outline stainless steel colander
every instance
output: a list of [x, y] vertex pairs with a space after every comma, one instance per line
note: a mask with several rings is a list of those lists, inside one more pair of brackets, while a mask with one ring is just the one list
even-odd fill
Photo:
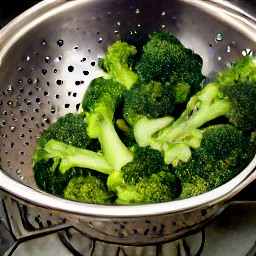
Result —
[[211, 76], [242, 56], [248, 54], [256, 54], [256, 19], [244, 11], [226, 1], [152, 0], [85, 0], [69, 1], [59, 0], [57, 1], [43, 1], [16, 18], [0, 31], [0, 125], [1, 129], [0, 156], [1, 160], [0, 187], [4, 194], [31, 208], [46, 212], [50, 218], [68, 223], [88, 236], [109, 242], [133, 245], [151, 244], [173, 240], [201, 227], [222, 210], [228, 200], [256, 178], [255, 166], [256, 158], [236, 177], [224, 185], [210, 192], [188, 199], [156, 204], [129, 206], [113, 206], [93, 205], [70, 201], [50, 195], [38, 190], [34, 182], [31, 166], [31, 155], [37, 139], [42, 131], [50, 124], [66, 113], [76, 111], [86, 88], [91, 79], [98, 76], [97, 59], [103, 55], [108, 45], [118, 39], [125, 39], [131, 42], [137, 42], [150, 32], [163, 27], [177, 36], [185, 46], [192, 49], [203, 57], [204, 63], [203, 73], [207, 76]]

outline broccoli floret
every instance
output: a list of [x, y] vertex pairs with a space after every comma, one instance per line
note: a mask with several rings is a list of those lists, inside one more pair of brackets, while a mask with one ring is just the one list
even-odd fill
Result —
[[164, 83], [152, 81], [148, 82], [138, 81], [124, 96], [123, 115], [125, 119], [130, 125], [134, 126], [142, 117], [146, 117], [150, 119], [155, 119], [161, 117], [167, 116], [171, 116], [174, 110], [175, 98], [174, 91], [170, 83]]
[[[227, 118], [229, 122], [241, 130], [246, 132], [255, 130], [256, 126], [256, 111], [254, 107], [256, 103], [256, 83], [254, 80], [254, 76], [248, 76], [246, 75], [256, 72], [256, 60], [252, 57], [248, 56], [236, 62], [237, 64], [222, 73], [218, 74], [218, 81], [208, 84], [201, 90], [197, 94], [192, 96], [188, 102], [185, 110], [177, 120], [168, 127], [163, 129], [156, 139], [162, 146], [162, 149], [165, 153], [165, 157], [166, 163], [171, 163], [176, 166], [179, 161], [189, 160], [190, 155], [190, 147], [194, 148], [198, 148], [200, 145], [202, 137], [202, 131], [200, 128], [209, 122], [222, 116]], [[237, 75], [237, 65], [242, 69], [246, 70], [247, 72]], [[148, 145], [154, 144], [156, 143], [148, 140]]]
[[184, 198], [197, 195], [213, 189], [225, 183], [230, 180], [242, 171], [249, 163], [252, 159], [254, 155], [246, 153], [251, 146], [250, 138], [243, 135], [243, 133], [233, 126], [229, 124], [220, 124], [204, 128], [203, 133], [202, 140], [199, 148], [193, 151], [189, 160], [185, 163], [180, 163], [172, 169], [175, 174], [181, 180], [182, 188], [181, 198]]
[[129, 204], [154, 203], [170, 201], [176, 198], [178, 194], [179, 189], [178, 182], [177, 178], [172, 174], [165, 171], [161, 171], [156, 174], [152, 174], [151, 176], [142, 178], [141, 180], [134, 184], [127, 184], [121, 185], [116, 188], [118, 197], [116, 201], [117, 204]]
[[32, 161], [35, 181], [39, 188], [47, 192], [57, 195], [61, 196], [64, 189], [73, 175], [82, 175], [84, 172], [84, 170], [76, 168], [71, 168], [66, 172], [60, 172], [59, 166], [60, 164], [60, 158], [53, 155], [47, 153], [46, 149], [46, 145], [49, 141], [54, 140], [58, 140], [58, 142], [61, 142], [68, 146], [71, 146], [83, 149], [87, 149], [95, 154], [98, 154], [92, 151], [97, 151], [100, 149], [100, 145], [98, 141], [89, 137], [86, 132], [87, 126], [85, 122], [83, 117], [77, 114], [70, 113], [60, 118], [54, 123], [51, 124], [42, 134], [38, 140], [35, 147], [33, 154]]
[[164, 82], [162, 83], [170, 82], [177, 93], [176, 100], [177, 103], [186, 102], [189, 96], [199, 90], [201, 81], [203, 80], [202, 69], [203, 62], [201, 57], [191, 50], [184, 47], [178, 39], [168, 32], [160, 31], [151, 34], [148, 42], [144, 45], [140, 59], [135, 64], [135, 70], [140, 78], [145, 80], [146, 82], [155, 81]]
[[[169, 166], [164, 163], [164, 160], [160, 152], [147, 147], [139, 148], [141, 147], [134, 146], [134, 158], [119, 170], [115, 170], [112, 168], [104, 168], [104, 166], [100, 166], [100, 168], [89, 167], [90, 170], [95, 170], [94, 175], [98, 177], [97, 173], [108, 175], [106, 184], [107, 184], [108, 191], [115, 193], [117, 197], [116, 203], [123, 204], [135, 203], [133, 204], [167, 201], [176, 198], [180, 192], [179, 181], [174, 174], [170, 173]], [[68, 173], [70, 166], [74, 166], [76, 162], [81, 167], [85, 167], [88, 163], [87, 159], [83, 157], [87, 154], [85, 149], [77, 149], [60, 142], [54, 141], [49, 141], [46, 145], [52, 142], [55, 147], [49, 154], [57, 156], [62, 156], [64, 151], [66, 152], [66, 156], [61, 159], [59, 170], [63, 171], [62, 167], [66, 168]], [[92, 157], [92, 161], [97, 162], [97, 167], [99, 161]]]
[[114, 194], [108, 191], [105, 180], [99, 178], [99, 176], [95, 176], [88, 174], [90, 175], [84, 176], [77, 176], [79, 177], [74, 176], [69, 182], [67, 186], [64, 191], [64, 198], [76, 201], [99, 204], [110, 204], [114, 202], [115, 196]]
[[136, 47], [125, 42], [119, 40], [109, 46], [104, 57], [99, 59], [98, 65], [102, 69], [108, 74], [108, 78], [112, 79], [120, 83], [128, 89], [130, 89], [137, 79], [137, 74], [132, 70], [131, 65], [131, 58], [135, 56], [137, 52], [137, 51]]
[[90, 84], [84, 95], [82, 102], [82, 109], [83, 109], [88, 127], [87, 129], [88, 135], [92, 138], [97, 138], [100, 142], [104, 157], [111, 164], [115, 170], [120, 170], [122, 166], [131, 161], [133, 157], [132, 153], [125, 145], [121, 140], [115, 128], [114, 123], [114, 116], [116, 108], [118, 104], [122, 99], [123, 93], [123, 87], [119, 83], [109, 79], [99, 78], [95, 78]]
[[228, 98], [232, 106], [232, 108], [226, 115], [231, 123], [243, 131], [248, 131], [255, 130], [256, 124], [256, 111], [255, 107], [256, 99], [256, 58], [248, 55], [248, 56], [238, 61], [230, 68], [218, 74], [217, 79], [217, 85], [222, 93]]
[[141, 146], [145, 146], [145, 141], [146, 141], [157, 132], [171, 123], [174, 119], [169, 116], [173, 115], [175, 102], [174, 97], [174, 91], [169, 82], [164, 84], [160, 82], [150, 81], [152, 82], [145, 82], [139, 79], [133, 86], [129, 91], [124, 94], [123, 112], [123, 116], [125, 120], [133, 129], [135, 139], [137, 143]]
[[120, 172], [112, 172], [109, 177], [107, 182], [109, 189], [115, 191], [117, 195], [116, 203], [121, 204], [129, 204], [152, 203], [172, 200], [178, 196], [180, 192], [180, 183], [176, 176], [171, 173], [168, 165], [166, 165], [160, 152], [147, 147], [139, 147], [135, 146], [134, 153], [134, 159], [121, 168]]

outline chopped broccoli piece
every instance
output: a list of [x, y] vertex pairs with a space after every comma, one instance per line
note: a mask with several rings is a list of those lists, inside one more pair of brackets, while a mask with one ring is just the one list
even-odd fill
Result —
[[216, 83], [222, 93], [227, 97], [231, 104], [232, 108], [226, 115], [231, 123], [243, 131], [248, 131], [255, 130], [256, 124], [256, 108], [254, 107], [256, 102], [256, 58], [248, 55], [244, 58], [238, 61], [230, 68], [218, 74]]
[[160, 172], [152, 174], [151, 176], [142, 178], [137, 183], [129, 185], [127, 184], [121, 185], [116, 188], [118, 197], [116, 201], [117, 204], [130, 204], [153, 203], [164, 202], [172, 200], [176, 198], [178, 194], [179, 190], [178, 179], [174, 175], [169, 172], [164, 171], [160, 171]]
[[131, 63], [130, 59], [136, 55], [137, 51], [136, 47], [125, 42], [119, 40], [112, 44], [107, 48], [107, 51], [104, 57], [99, 59], [98, 65], [102, 69], [108, 74], [108, 78], [112, 79], [120, 83], [128, 89], [130, 89], [137, 79], [137, 74], [133, 71], [131, 67]]
[[135, 63], [135, 70], [138, 74], [140, 78], [144, 79], [146, 82], [155, 81], [164, 82], [162, 83], [170, 82], [174, 88], [177, 86], [176, 92], [178, 92], [176, 102], [181, 103], [186, 101], [190, 95], [199, 90], [201, 81], [203, 80], [202, 69], [203, 62], [201, 57], [191, 50], [184, 47], [170, 32], [161, 31], [152, 33], [148, 41], [144, 46], [142, 51], [141, 58]]
[[[215, 82], [208, 84], [196, 94], [192, 96], [188, 102], [185, 110], [178, 119], [169, 126], [163, 129], [155, 139], [161, 144], [166, 156], [166, 163], [171, 163], [175, 165], [182, 159], [186, 158], [180, 154], [176, 154], [176, 149], [180, 149], [180, 144], [183, 144], [190, 151], [190, 147], [195, 148], [200, 146], [202, 130], [199, 129], [208, 122], [216, 119], [222, 116], [227, 117], [230, 123], [241, 130], [246, 132], [255, 130], [256, 126], [256, 109], [253, 107], [256, 103], [256, 83], [253, 82], [253, 76], [248, 78], [245, 74], [238, 76], [236, 74], [237, 65], [248, 71], [247, 73], [256, 72], [256, 60], [249, 56], [237, 61], [237, 64], [228, 70], [218, 74], [219, 79]], [[173, 155], [177, 155], [177, 158], [169, 157]], [[186, 151], [187, 160], [190, 159]], [[225, 84], [225, 77], [228, 82]], [[157, 143], [152, 142], [152, 145]]]
[[139, 81], [125, 94], [124, 98], [123, 115], [125, 119], [130, 125], [134, 126], [142, 117], [146, 117], [150, 119], [154, 119], [166, 116], [172, 115], [174, 110], [175, 98], [174, 91], [171, 84], [169, 83], [162, 84], [161, 82], [157, 82], [153, 81], [147, 82]]
[[83, 171], [77, 168], [70, 168], [66, 173], [60, 172], [59, 168], [60, 164], [60, 158], [47, 153], [46, 148], [47, 143], [52, 140], [57, 140], [60, 142], [65, 143], [65, 145], [89, 150], [95, 154], [98, 154], [92, 150], [98, 151], [100, 149], [100, 145], [96, 139], [92, 139], [88, 136], [86, 131], [87, 127], [83, 117], [77, 114], [69, 113], [64, 116], [59, 118], [56, 122], [51, 124], [42, 134], [38, 140], [34, 149], [32, 159], [32, 166], [34, 173], [34, 177], [37, 184], [39, 188], [47, 192], [57, 195], [62, 196], [63, 190], [65, 188], [72, 176], [77, 174], [82, 175]]
[[157, 132], [171, 123], [174, 119], [170, 117], [174, 112], [175, 104], [174, 91], [169, 82], [164, 84], [160, 82], [150, 81], [152, 82], [143, 82], [140, 78], [129, 91], [125, 93], [124, 97], [123, 112], [123, 117], [127, 122], [133, 129], [135, 138], [137, 143], [141, 146], [147, 145], [147, 140], [151, 140], [150, 138]]
[[114, 118], [115, 110], [119, 102], [121, 101], [123, 93], [123, 88], [119, 83], [114, 81], [110, 79], [96, 78], [90, 84], [84, 95], [82, 102], [82, 108], [85, 114], [86, 118], [88, 135], [92, 138], [97, 138], [100, 142], [104, 157], [111, 164], [115, 170], [120, 170], [122, 166], [131, 161], [133, 157], [132, 153], [125, 145], [121, 140], [115, 128], [114, 123]]
[[97, 176], [97, 177], [92, 175], [89, 175], [85, 176], [77, 176], [79, 177], [74, 176], [69, 182], [67, 186], [64, 191], [64, 197], [71, 200], [89, 203], [100, 204], [110, 204], [114, 202], [115, 196], [114, 194], [109, 192], [106, 185], [105, 181], [101, 179]]
[[251, 146], [250, 138], [243, 135], [243, 133], [233, 126], [229, 124], [220, 124], [218, 125], [210, 126], [204, 129], [201, 143], [199, 148], [195, 149], [192, 153], [190, 159], [185, 163], [180, 163], [172, 169], [175, 174], [181, 180], [182, 190], [181, 198], [189, 197], [203, 193], [213, 189], [225, 183], [240, 173], [243, 169], [252, 160], [253, 154], [247, 155], [247, 151]]
[[134, 160], [122, 167], [121, 171], [111, 173], [107, 182], [109, 189], [114, 191], [117, 195], [116, 203], [121, 204], [129, 204], [150, 203], [166, 201], [172, 200], [178, 196], [180, 192], [179, 180], [169, 171], [169, 166], [165, 164], [161, 153], [148, 147], [141, 148], [136, 146], [134, 150]]

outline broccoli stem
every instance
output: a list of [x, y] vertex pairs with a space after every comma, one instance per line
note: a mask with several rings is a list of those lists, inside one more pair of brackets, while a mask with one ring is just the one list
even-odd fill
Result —
[[189, 159], [191, 154], [190, 147], [194, 148], [198, 148], [200, 145], [202, 137], [202, 132], [198, 129], [206, 123], [216, 118], [224, 115], [231, 109], [231, 105], [228, 99], [224, 97], [218, 88], [213, 82], [205, 87], [199, 92], [190, 99], [185, 110], [178, 119], [169, 126], [165, 128], [160, 131], [156, 140], [161, 147], [162, 151], [164, 151], [165, 161], [167, 164], [171, 164], [175, 167], [180, 161], [185, 163]]
[[134, 135], [137, 142], [140, 147], [143, 147], [150, 146], [155, 149], [159, 149], [159, 144], [154, 140], [153, 136], [160, 130], [168, 126], [173, 122], [174, 118], [170, 117], [165, 117], [150, 119], [144, 116], [145, 117], [143, 117], [137, 121], [134, 127]]
[[119, 171], [124, 165], [133, 160], [133, 154], [123, 143], [119, 137], [112, 122], [112, 121], [106, 119], [102, 116], [103, 117], [98, 120], [99, 124], [99, 139], [105, 159], [110, 163], [115, 171]]
[[213, 84], [209, 84], [204, 88], [197, 94], [191, 97], [189, 101], [185, 110], [178, 119], [165, 129], [163, 129], [157, 139], [157, 140], [161, 141], [176, 142], [180, 142], [187, 138], [187, 136], [192, 135], [195, 130], [199, 128], [204, 124], [220, 116], [224, 115], [231, 109], [231, 105], [228, 99], [222, 97], [220, 92], [218, 88]]
[[98, 171], [102, 173], [107, 174], [111, 173], [113, 170], [112, 166], [106, 161], [104, 157], [97, 153], [86, 149], [78, 148], [68, 145], [62, 142], [57, 141], [51, 138], [45, 145], [45, 150], [49, 158], [57, 158], [61, 159], [59, 168], [61, 173], [64, 174], [68, 170], [73, 167], [77, 167], [86, 168]]

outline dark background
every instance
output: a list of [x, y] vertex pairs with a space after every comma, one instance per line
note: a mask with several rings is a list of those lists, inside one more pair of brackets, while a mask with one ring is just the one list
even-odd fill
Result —
[[1, 0], [0, 3], [0, 29], [7, 23], [21, 13], [30, 7], [34, 5], [39, 2], [41, 1], [37, 0]]

